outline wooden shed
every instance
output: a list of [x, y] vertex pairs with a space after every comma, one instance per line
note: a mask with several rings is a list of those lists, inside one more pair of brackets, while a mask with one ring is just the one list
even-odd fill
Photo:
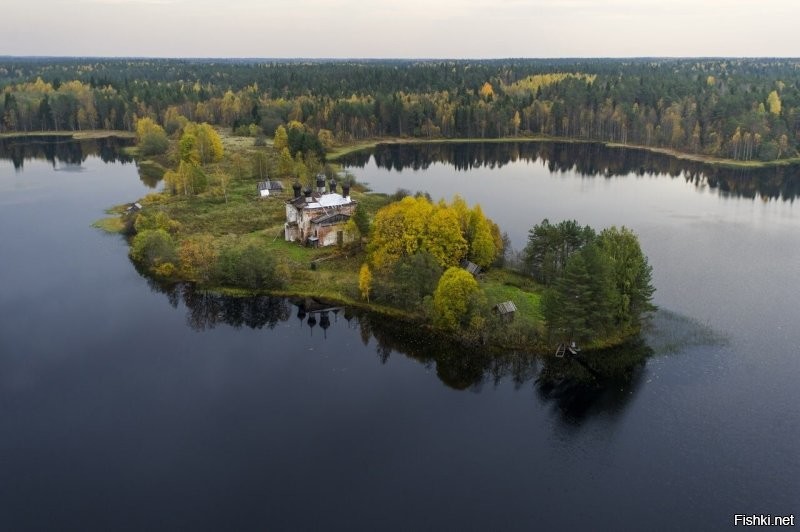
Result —
[[472, 262], [464, 259], [461, 263], [461, 267], [471, 274], [476, 277], [480, 274], [481, 270], [480, 266]]
[[509, 321], [513, 320], [517, 308], [513, 301], [507, 301], [496, 304], [492, 309], [504, 319]]
[[258, 182], [258, 191], [260, 197], [267, 197], [279, 193], [283, 191], [283, 185], [278, 181], [268, 180]]

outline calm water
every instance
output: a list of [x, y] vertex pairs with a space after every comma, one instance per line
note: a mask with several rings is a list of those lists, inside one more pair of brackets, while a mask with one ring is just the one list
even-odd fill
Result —
[[[481, 204], [521, 248], [528, 228], [542, 219], [574, 218], [596, 226], [623, 224], [636, 229], [654, 267], [657, 304], [706, 325], [725, 341], [689, 342], [671, 354], [654, 354], [630, 381], [583, 396], [550, 393], [535, 383], [538, 363], [471, 356], [403, 334], [403, 326], [339, 310], [321, 314], [279, 299], [232, 300], [203, 296], [181, 287], [163, 293], [137, 274], [127, 258], [125, 241], [89, 227], [109, 205], [132, 201], [151, 191], [139, 178], [135, 166], [116, 159], [113, 147], [4, 145], [0, 169], [0, 530], [41, 530], [600, 529], [710, 530], [728, 527], [735, 513], [797, 514], [800, 489], [798, 386], [800, 339], [797, 319], [800, 212], [793, 206], [795, 175], [759, 176], [760, 189], [741, 176], [687, 177], [639, 158], [627, 168], [611, 155], [526, 153], [512, 157], [485, 146], [480, 157], [464, 148], [447, 153], [418, 152], [355, 159], [350, 170], [377, 190], [418, 189], [449, 198], [455, 191]], [[384, 161], [403, 167], [410, 157], [421, 169], [386, 170]]]

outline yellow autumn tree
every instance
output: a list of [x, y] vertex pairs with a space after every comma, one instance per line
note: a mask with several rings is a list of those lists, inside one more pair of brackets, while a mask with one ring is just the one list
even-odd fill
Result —
[[273, 140], [273, 148], [279, 152], [288, 147], [288, 134], [285, 127], [283, 125], [279, 125], [276, 129]]
[[470, 328], [480, 328], [480, 309], [482, 302], [482, 292], [473, 276], [461, 268], [452, 267], [444, 272], [433, 295], [433, 312], [434, 322], [437, 326], [451, 331], [455, 331]]
[[776, 115], [780, 115], [781, 111], [781, 100], [776, 90], [774, 90], [769, 93], [767, 100], [767, 105], [768, 103], [770, 113]]
[[476, 205], [474, 209], [470, 212], [470, 217], [468, 230], [469, 260], [477, 264], [483, 268], [489, 267], [494, 261], [496, 257], [496, 250], [491, 227], [491, 222], [484, 216], [480, 205]]
[[494, 90], [491, 84], [487, 80], [483, 85], [479, 91], [481, 97], [486, 100], [493, 98], [494, 94]]
[[212, 126], [207, 123], [200, 124], [190, 123], [185, 126], [179, 145], [182, 160], [195, 160], [201, 164], [205, 164], [217, 162], [222, 159], [224, 152], [224, 148], [220, 136]]
[[154, 155], [166, 152], [168, 145], [168, 139], [165, 130], [153, 120], [147, 116], [138, 120], [136, 124], [136, 131], [137, 143], [142, 154], [145, 155]]
[[372, 284], [372, 274], [368, 265], [364, 263], [361, 268], [359, 274], [359, 289], [362, 298], [369, 302], [369, 295], [371, 290]]
[[295, 174], [295, 162], [290, 153], [288, 147], [284, 147], [280, 152], [278, 161], [277, 172], [280, 177], [289, 177]]
[[519, 111], [515, 111], [515, 113], [511, 121], [511, 124], [514, 130], [514, 134], [516, 137], [519, 133], [519, 129], [521, 125], [521, 119]]
[[[432, 215], [428, 220], [421, 249], [431, 254], [443, 268], [458, 265], [466, 255], [468, 248], [467, 242], [459, 227], [459, 221], [457, 215], [443, 201], [435, 207]], [[428, 202], [423, 197], [419, 199]]]
[[419, 251], [428, 251], [442, 267], [457, 264], [465, 255], [467, 246], [461, 232], [458, 217], [453, 210], [441, 204], [435, 206], [426, 198], [406, 197], [379, 210], [376, 214], [369, 249], [370, 260], [377, 270], [385, 270], [394, 266], [401, 257], [413, 255]]

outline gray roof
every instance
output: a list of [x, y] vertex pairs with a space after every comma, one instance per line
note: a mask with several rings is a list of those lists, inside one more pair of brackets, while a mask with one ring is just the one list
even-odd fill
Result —
[[513, 301], [505, 301], [507, 302], [498, 303], [494, 308], [501, 314], [507, 314], [512, 313], [517, 311], [517, 308]]
[[267, 181], [262, 181], [258, 183], [258, 190], [278, 190], [283, 191], [283, 186], [279, 181], [265, 180]]
[[478, 275], [481, 270], [480, 266], [467, 260], [463, 260], [461, 264], [462, 268], [463, 268], [473, 275]]

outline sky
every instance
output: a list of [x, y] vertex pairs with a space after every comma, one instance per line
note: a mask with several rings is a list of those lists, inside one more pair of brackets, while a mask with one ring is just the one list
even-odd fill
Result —
[[439, 58], [711, 56], [739, 56], [800, 57], [800, 0], [787, 0], [332, 0], [3, 0], [0, 15], [0, 55], [185, 57], [346, 58]]

